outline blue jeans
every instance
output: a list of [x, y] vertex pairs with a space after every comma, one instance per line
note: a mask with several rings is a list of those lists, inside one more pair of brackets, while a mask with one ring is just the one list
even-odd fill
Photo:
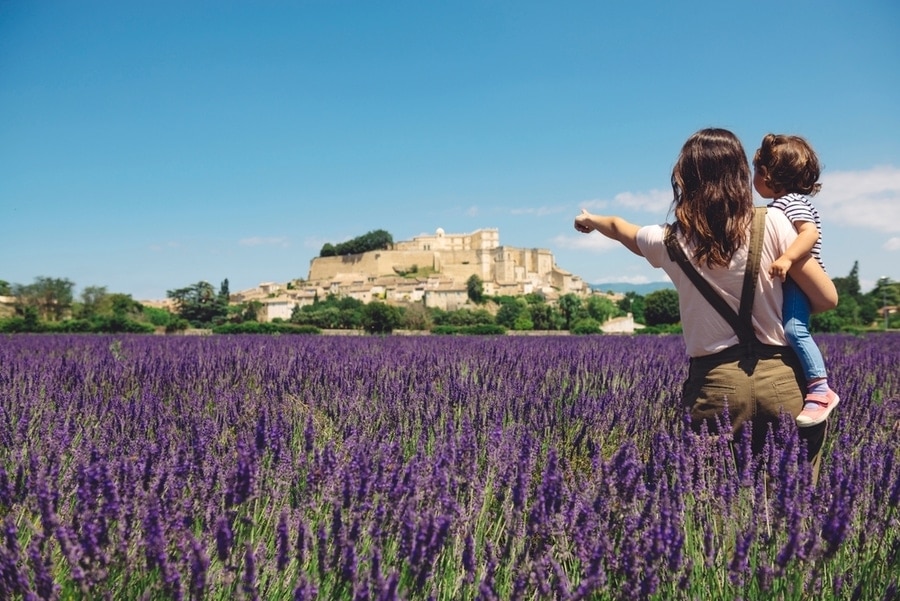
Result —
[[811, 306], [808, 299], [800, 288], [792, 279], [788, 278], [783, 285], [783, 320], [786, 339], [789, 344], [795, 351], [801, 363], [804, 374], [808, 382], [815, 379], [825, 378], [827, 374], [822, 354], [809, 332], [809, 325], [811, 313]]

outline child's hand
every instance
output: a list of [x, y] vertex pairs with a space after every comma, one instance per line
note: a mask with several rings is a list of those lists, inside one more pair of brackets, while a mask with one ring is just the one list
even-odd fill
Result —
[[582, 212], [575, 219], [574, 226], [577, 231], [584, 233], [589, 233], [595, 229], [591, 221], [592, 216], [586, 209], [582, 209]]
[[784, 282], [792, 265], [792, 261], [789, 259], [782, 256], [773, 262], [770, 268], [769, 275], [774, 278], [777, 277], [783, 282]]

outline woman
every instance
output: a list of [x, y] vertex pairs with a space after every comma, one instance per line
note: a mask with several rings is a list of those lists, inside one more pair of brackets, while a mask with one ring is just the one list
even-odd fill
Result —
[[[675, 224], [640, 227], [617, 217], [595, 215], [584, 210], [575, 219], [575, 229], [585, 234], [595, 230], [619, 242], [668, 274], [678, 291], [684, 340], [691, 360], [689, 374], [683, 390], [683, 402], [690, 411], [694, 428], [715, 431], [726, 408], [733, 432], [752, 422], [754, 447], [761, 450], [769, 423], [775, 423], [785, 412], [794, 420], [803, 408], [805, 384], [797, 357], [787, 344], [782, 323], [782, 292], [780, 279], [768, 276], [770, 266], [787, 248], [798, 234], [781, 211], [754, 210], [749, 163], [739, 139], [728, 130], [712, 128], [697, 132], [685, 142], [672, 173]], [[808, 258], [794, 264], [789, 273], [809, 297], [814, 313], [832, 309], [837, 305], [837, 290], [818, 263]], [[825, 425], [801, 429], [800, 436], [807, 441], [808, 457], [815, 462], [824, 439]]]

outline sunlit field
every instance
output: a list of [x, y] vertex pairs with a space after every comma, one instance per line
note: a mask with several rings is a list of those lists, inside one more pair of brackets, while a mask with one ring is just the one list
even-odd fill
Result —
[[422, 337], [223, 336], [201, 337], [15, 335], [0, 339], [0, 599], [436, 599], [896, 599], [900, 592], [900, 334], [865, 336], [818, 336], [834, 385], [843, 399], [832, 420], [817, 486], [790, 419], [772, 430], [765, 453], [752, 458], [748, 441], [694, 436], [685, 426], [679, 399], [687, 364], [680, 336]]

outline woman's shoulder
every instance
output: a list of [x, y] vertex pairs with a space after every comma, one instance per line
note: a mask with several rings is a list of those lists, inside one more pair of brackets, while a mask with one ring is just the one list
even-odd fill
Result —
[[638, 231], [636, 237], [636, 242], [644, 257], [655, 267], [660, 267], [663, 256], [668, 252], [665, 249], [665, 236], [667, 224], [641, 226]]
[[657, 238], [661, 239], [665, 237], [666, 228], [670, 226], [666, 223], [640, 226], [638, 236], [643, 235], [644, 237]]
[[772, 227], [786, 228], [794, 229], [784, 212], [780, 210], [767, 210], [766, 217], [767, 226]]

